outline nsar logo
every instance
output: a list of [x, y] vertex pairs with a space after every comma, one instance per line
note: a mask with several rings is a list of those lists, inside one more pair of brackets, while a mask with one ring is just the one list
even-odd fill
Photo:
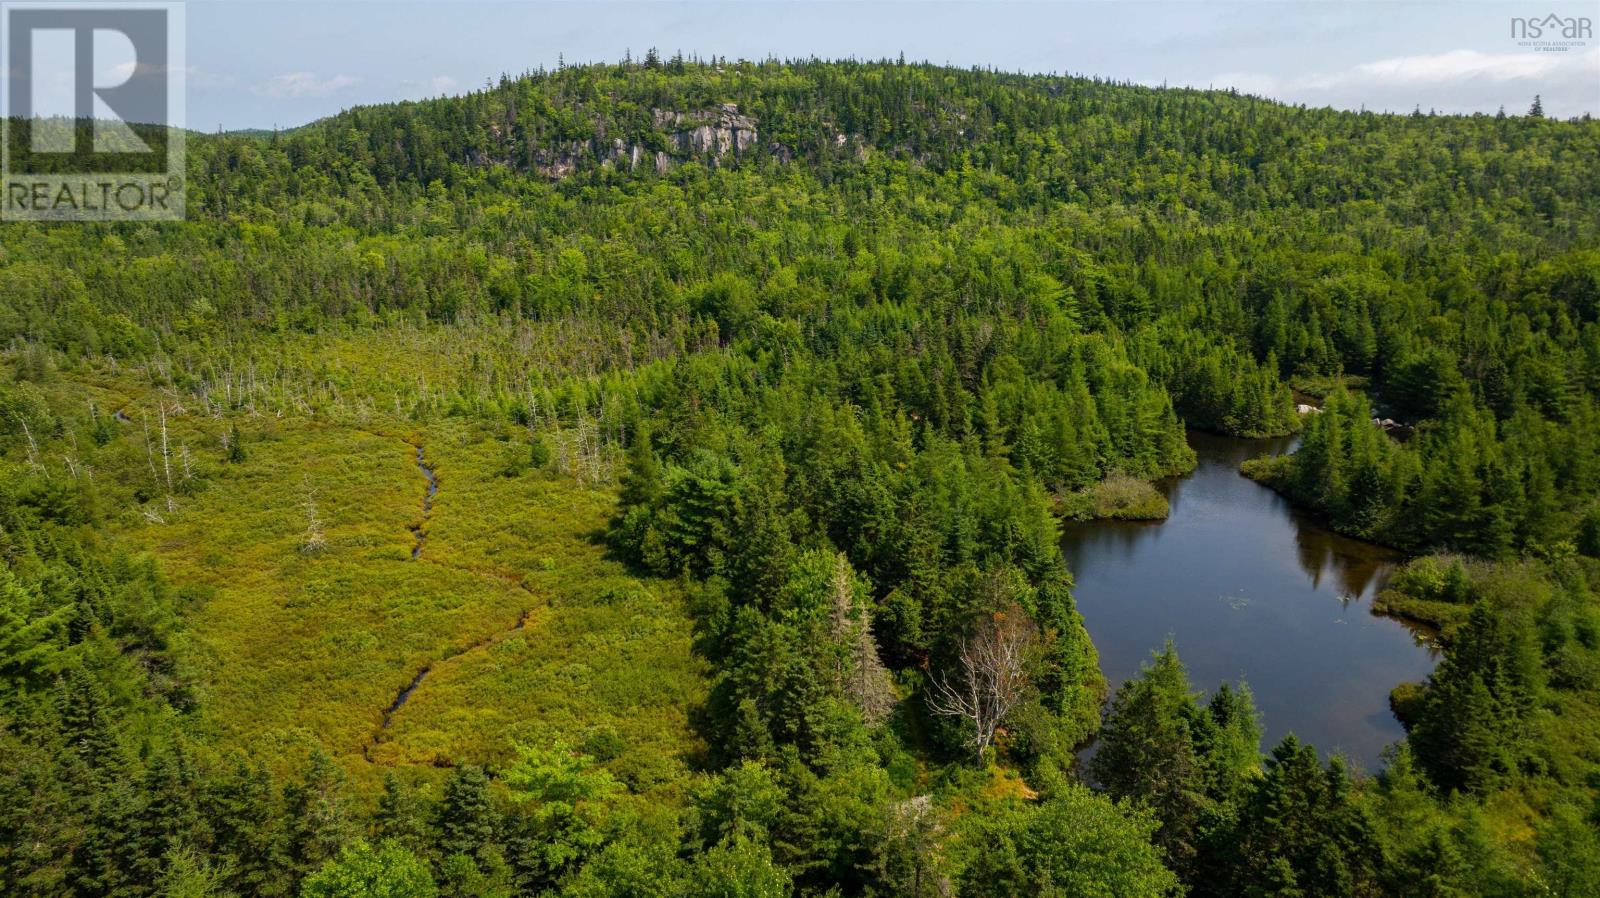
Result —
[[1552, 13], [1543, 17], [1513, 17], [1510, 21], [1510, 31], [1512, 39], [1520, 41], [1520, 45], [1546, 51], [1564, 51], [1585, 46], [1587, 40], [1593, 38], [1593, 23], [1589, 17], [1565, 17]]

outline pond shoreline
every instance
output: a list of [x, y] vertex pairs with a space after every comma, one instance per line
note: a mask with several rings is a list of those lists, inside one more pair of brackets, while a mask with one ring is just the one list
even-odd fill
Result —
[[1433, 666], [1432, 637], [1414, 624], [1374, 611], [1373, 603], [1405, 556], [1392, 549], [1338, 534], [1269, 489], [1239, 474], [1243, 459], [1291, 452], [1297, 436], [1245, 440], [1191, 429], [1189, 439], [1199, 459], [1193, 472], [1154, 483], [1171, 506], [1166, 521], [1089, 520], [1068, 522], [1063, 529], [1062, 548], [1076, 583], [1074, 593], [1111, 688], [1137, 673], [1142, 664], [1172, 636], [1197, 688], [1208, 690], [1242, 679], [1252, 686], [1263, 714], [1269, 745], [1290, 730], [1326, 752], [1342, 750], [1357, 763], [1375, 770], [1383, 748], [1405, 734], [1389, 705], [1389, 693], [1398, 684], [1424, 679]]

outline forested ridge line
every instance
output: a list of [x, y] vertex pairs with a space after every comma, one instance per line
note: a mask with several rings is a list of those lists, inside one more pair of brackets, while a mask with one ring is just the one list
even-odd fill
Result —
[[[288, 132], [191, 137], [188, 222], [0, 226], [0, 442], [9, 476], [0, 487], [2, 743], [0, 874], [25, 895], [1031, 895], [1587, 895], [1599, 888], [1600, 614], [1591, 586], [1600, 571], [1600, 124], [1536, 116], [1379, 115], [1293, 107], [1235, 94], [886, 62], [642, 60], [526, 73], [461, 97], [357, 108]], [[1394, 580], [1386, 604], [1446, 625], [1439, 673], [1394, 695], [1410, 735], [1370, 779], [1290, 738], [1266, 755], [1247, 686], [1197, 693], [1170, 648], [1109, 699], [1059, 548], [1057, 513], [1096, 507], [1094, 490], [1188, 471], [1185, 425], [1256, 437], [1305, 430], [1300, 452], [1250, 470], [1349, 533], [1427, 554]], [[250, 718], [274, 697], [227, 686], [191, 633], [220, 589], [170, 581], [131, 547], [153, 549], [184, 577], [244, 544], [267, 585], [239, 589], [257, 645], [231, 658], [312, 657], [297, 692], [374, 717], [332, 666], [414, 674], [369, 622], [419, 607], [440, 627], [508, 602], [435, 580], [427, 598], [394, 599], [390, 572], [507, 570], [558, 594], [538, 623], [595, 622], [532, 671], [496, 639], [480, 655], [516, 713], [482, 725], [469, 687], [383, 785], [308, 712], [293, 735], [227, 743], [216, 715]], [[415, 471], [325, 456], [345, 435], [428, 430], [456, 490], [428, 524], [476, 540], [457, 563], [396, 566], [413, 549], [366, 508], [379, 495], [415, 500]], [[693, 735], [629, 726], [686, 693]], [[1374, 413], [1416, 425], [1405, 443], [1372, 426]], [[293, 497], [280, 508], [240, 508], [252, 489]], [[1321, 413], [1296, 415], [1291, 386], [1325, 398]], [[466, 548], [431, 534], [423, 560]], [[297, 616], [330, 624], [330, 633], [294, 633]], [[1100, 745], [1089, 772], [1075, 753], [1091, 737]]]

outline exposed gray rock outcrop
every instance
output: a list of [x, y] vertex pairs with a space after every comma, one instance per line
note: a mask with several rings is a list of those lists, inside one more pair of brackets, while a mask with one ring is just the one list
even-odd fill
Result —
[[[570, 141], [560, 145], [536, 149], [532, 154], [530, 167], [554, 179], [565, 178], [587, 163], [633, 170], [649, 164], [659, 173], [665, 173], [681, 161], [698, 158], [718, 166], [730, 155], [739, 156], [759, 146], [759, 134], [755, 118], [740, 113], [736, 104], [723, 104], [713, 109], [696, 112], [652, 109], [652, 125], [662, 136], [666, 149], [653, 150], [642, 143], [615, 137], [608, 140], [601, 136], [585, 141]], [[793, 156], [787, 148], [773, 142], [767, 150], [781, 160], [787, 161]]]
[[755, 145], [758, 138], [757, 125], [753, 118], [740, 114], [736, 104], [723, 104], [716, 109], [699, 113], [684, 113], [679, 111], [656, 109], [652, 110], [655, 129], [669, 132], [671, 142], [679, 152], [695, 155], [710, 155], [718, 159], [730, 151], [741, 152]]

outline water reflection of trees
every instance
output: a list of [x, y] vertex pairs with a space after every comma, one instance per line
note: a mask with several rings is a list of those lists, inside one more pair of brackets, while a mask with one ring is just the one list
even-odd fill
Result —
[[1331, 573], [1341, 594], [1361, 598], [1377, 590], [1399, 559], [1397, 554], [1378, 546], [1341, 536], [1296, 513], [1293, 517], [1298, 562], [1315, 587], [1321, 587], [1324, 576]]
[[[1279, 495], [1263, 488], [1254, 499], [1268, 503], [1271, 517], [1287, 518], [1293, 528], [1297, 562], [1315, 589], [1321, 589], [1329, 576], [1341, 595], [1361, 600], [1377, 592], [1402, 556], [1392, 550], [1339, 535], [1291, 505]], [[1138, 561], [1142, 544], [1160, 537], [1164, 522], [1098, 521], [1066, 525], [1061, 545], [1070, 571], [1081, 571], [1086, 560], [1130, 565]], [[1199, 456], [1199, 467], [1220, 469], [1212, 472], [1198, 470], [1189, 476], [1160, 484], [1171, 505], [1170, 521], [1184, 520], [1181, 511], [1187, 502], [1183, 483], [1205, 473], [1236, 478], [1238, 463], [1248, 458], [1291, 451], [1297, 438], [1289, 437], [1272, 440], [1243, 440], [1190, 431], [1189, 438]], [[1204, 526], [1193, 521], [1188, 526]]]
[[1136, 558], [1138, 546], [1143, 542], [1156, 537], [1162, 522], [1114, 521], [1100, 520], [1068, 524], [1063, 530], [1062, 549], [1069, 570], [1075, 572], [1082, 570], [1083, 559], [1087, 557], [1110, 558], [1121, 564], [1132, 564]]

